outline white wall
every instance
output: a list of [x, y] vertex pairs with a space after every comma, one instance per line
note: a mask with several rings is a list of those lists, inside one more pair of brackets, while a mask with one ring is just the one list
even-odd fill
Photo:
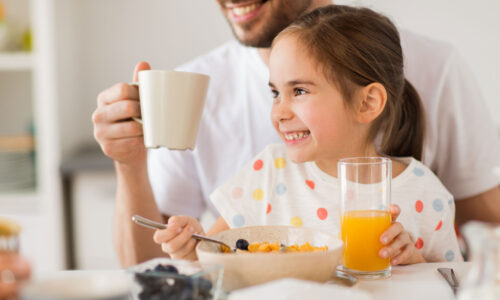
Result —
[[150, 62], [154, 69], [171, 69], [217, 46], [231, 38], [231, 33], [221, 13], [215, 0], [84, 0], [58, 0], [58, 20], [59, 74], [60, 84], [61, 114], [62, 124], [69, 124], [61, 126], [63, 141], [63, 154], [67, 155], [81, 144], [95, 143], [92, 134], [91, 114], [96, 107], [96, 97], [101, 90], [117, 82], [131, 82], [133, 69], [137, 62], [143, 60]]
[[473, 1], [457, 0], [420, 0], [416, 1], [388, 0], [338, 0], [336, 4], [353, 4], [367, 6], [388, 15], [399, 26], [439, 39], [450, 42], [457, 47], [471, 68], [480, 85], [482, 94], [490, 109], [491, 115], [496, 125], [500, 128], [500, 94], [496, 89], [500, 84], [500, 17], [500, 0], [477, 0]]

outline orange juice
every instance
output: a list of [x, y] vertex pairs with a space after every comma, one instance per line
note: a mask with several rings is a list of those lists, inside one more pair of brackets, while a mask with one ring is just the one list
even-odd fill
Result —
[[380, 241], [381, 234], [391, 226], [391, 216], [389, 212], [378, 210], [360, 210], [345, 212], [341, 219], [341, 233], [344, 244], [343, 263], [345, 267], [352, 270], [365, 271], [374, 271], [383, 270], [389, 267], [390, 263], [390, 258], [382, 259], [378, 253], [384, 246]]

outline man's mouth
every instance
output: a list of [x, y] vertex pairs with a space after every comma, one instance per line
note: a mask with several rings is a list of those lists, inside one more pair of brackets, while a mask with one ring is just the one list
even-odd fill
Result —
[[301, 140], [306, 138], [310, 135], [310, 131], [308, 130], [304, 131], [299, 131], [289, 132], [283, 133], [284, 136], [286, 141], [296, 141]]
[[259, 0], [257, 1], [248, 1], [241, 3], [233, 3], [231, 2], [225, 3], [225, 7], [237, 18], [239, 18], [249, 16], [259, 8], [266, 2], [269, 0]]

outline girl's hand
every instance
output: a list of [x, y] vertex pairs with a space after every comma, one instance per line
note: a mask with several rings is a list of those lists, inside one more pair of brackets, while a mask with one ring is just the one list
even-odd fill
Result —
[[155, 243], [160, 244], [163, 252], [167, 253], [171, 258], [176, 259], [196, 260], [197, 256], [195, 252], [195, 247], [198, 241], [192, 238], [193, 233], [205, 234], [203, 229], [199, 221], [191, 217], [185, 216], [173, 216], [168, 219], [167, 229], [157, 230], [156, 231], [153, 237]]
[[411, 264], [425, 262], [425, 260], [419, 250], [415, 246], [408, 232], [404, 230], [404, 228], [401, 223], [395, 221], [400, 213], [400, 208], [396, 205], [391, 205], [390, 209], [393, 222], [391, 226], [381, 235], [380, 240], [382, 244], [387, 245], [379, 251], [379, 256], [383, 258], [391, 257], [391, 265], [406, 264]]

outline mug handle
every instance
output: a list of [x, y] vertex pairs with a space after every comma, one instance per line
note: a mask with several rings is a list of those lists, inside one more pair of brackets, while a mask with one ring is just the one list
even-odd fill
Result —
[[[143, 124], [142, 120], [141, 118], [133, 117], [132, 118], [133, 120], [141, 124]], [[139, 87], [139, 83], [137, 82], [129, 82], [128, 84], [132, 86], [134, 86]]]

